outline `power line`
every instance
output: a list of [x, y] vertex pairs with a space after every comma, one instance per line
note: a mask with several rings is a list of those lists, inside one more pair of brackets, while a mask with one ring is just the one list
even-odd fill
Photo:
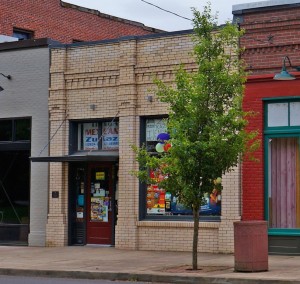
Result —
[[67, 114], [59, 126], [56, 130], [55, 132], [49, 140], [48, 142], [43, 148], [40, 152], [38, 156], [39, 157], [42, 153], [49, 145], [55, 136], [66, 120], [68, 116]]
[[144, 0], [140, 0], [145, 3], [153, 6], [161, 10], [174, 15], [181, 18], [191, 21], [193, 20], [186, 17], [180, 15], [170, 11], [162, 8], [158, 6]]

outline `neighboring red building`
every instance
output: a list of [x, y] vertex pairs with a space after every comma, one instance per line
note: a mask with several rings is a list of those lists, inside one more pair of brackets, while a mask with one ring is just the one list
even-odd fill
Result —
[[140, 23], [104, 14], [96, 10], [81, 7], [58, 0], [21, 0], [2, 0], [0, 3], [0, 35], [13, 36], [24, 39], [37, 38], [43, 38], [47, 37], [65, 43], [70, 43], [80, 41], [91, 41], [116, 38], [129, 35], [140, 35], [156, 33], [160, 31], [153, 28], [147, 27]]
[[246, 48], [243, 55], [248, 70], [250, 75], [274, 73], [281, 69], [283, 57], [288, 55], [293, 65], [300, 65], [300, 58], [299, 54], [300, 48], [300, 1], [290, 0], [264, 1], [260, 3], [254, 3], [234, 5], [233, 8], [234, 19], [240, 23], [241, 28], [245, 30], [245, 34], [241, 41], [241, 46]]
[[300, 137], [300, 79], [295, 72], [295, 78], [288, 77], [288, 81], [278, 81], [273, 79], [275, 74], [280, 72], [284, 63], [289, 72], [296, 70], [289, 65], [300, 65], [300, 1], [290, 0], [280, 0], [278, 1], [268, 1], [238, 5], [233, 6], [234, 17], [240, 24], [241, 28], [245, 29], [245, 34], [241, 40], [241, 46], [245, 48], [243, 55], [249, 75], [246, 85], [244, 104], [244, 109], [256, 113], [250, 120], [248, 127], [249, 129], [258, 131], [258, 138], [261, 142], [261, 147], [256, 153], [257, 162], [247, 160], [243, 162], [242, 181], [243, 194], [242, 207], [242, 220], [267, 220], [269, 229], [269, 252], [273, 253], [300, 254], [300, 157], [299, 153]]

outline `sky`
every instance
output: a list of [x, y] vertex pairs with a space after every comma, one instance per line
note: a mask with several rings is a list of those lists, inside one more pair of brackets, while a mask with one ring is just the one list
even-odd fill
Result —
[[[190, 7], [195, 7], [197, 10], [202, 11], [204, 6], [209, 2], [206, 0], [149, 0], [145, 1], [154, 5], [147, 4], [141, 0], [84, 0], [86, 1], [78, 0], [62, 0], [65, 2], [88, 8], [97, 10], [103, 13], [143, 23], [147, 26], [167, 31], [174, 31], [192, 29], [192, 24], [190, 20], [184, 19], [162, 10], [152, 5], [158, 6], [161, 8], [177, 14], [183, 17], [191, 19], [193, 15]], [[261, 2], [258, 0], [210, 0], [212, 11], [214, 15], [218, 11], [218, 24], [223, 24], [228, 20], [232, 20], [232, 5], [239, 4], [257, 2]]]

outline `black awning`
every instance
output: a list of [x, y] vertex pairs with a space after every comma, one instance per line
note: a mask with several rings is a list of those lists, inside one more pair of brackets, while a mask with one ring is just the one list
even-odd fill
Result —
[[110, 161], [115, 162], [113, 161], [118, 161], [119, 157], [119, 153], [116, 151], [102, 151], [104, 152], [90, 153], [78, 153], [70, 155], [61, 156], [57, 156], [37, 157], [30, 157], [31, 162], [75, 162], [80, 161], [82, 162], [87, 161], [85, 162], [92, 161]]

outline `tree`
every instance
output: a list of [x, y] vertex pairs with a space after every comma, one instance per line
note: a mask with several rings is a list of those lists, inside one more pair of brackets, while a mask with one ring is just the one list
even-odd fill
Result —
[[199, 213], [205, 193], [209, 192], [217, 185], [221, 190], [221, 175], [229, 171], [238, 164], [241, 156], [249, 151], [253, 151], [258, 146], [255, 140], [256, 133], [246, 132], [245, 127], [247, 123], [246, 114], [242, 109], [244, 86], [246, 75], [243, 68], [243, 64], [239, 57], [240, 52], [239, 45], [239, 37], [243, 34], [236, 25], [228, 23], [223, 27], [216, 27], [216, 17], [211, 15], [210, 3], [208, 4], [202, 13], [194, 9], [194, 33], [193, 37], [194, 45], [193, 55], [198, 67], [197, 72], [188, 73], [182, 65], [176, 73], [176, 88], [169, 86], [156, 79], [157, 95], [160, 101], [169, 103], [169, 116], [167, 120], [167, 128], [170, 135], [170, 141], [160, 141], [173, 145], [167, 152], [152, 156], [143, 148], [134, 147], [140, 167], [136, 174], [140, 181], [149, 183], [153, 182], [149, 173], [149, 169], [160, 169], [165, 178], [161, 182], [160, 186], [178, 197], [181, 203], [192, 209], [194, 224], [192, 269], [197, 269], [197, 255], [199, 224]]

